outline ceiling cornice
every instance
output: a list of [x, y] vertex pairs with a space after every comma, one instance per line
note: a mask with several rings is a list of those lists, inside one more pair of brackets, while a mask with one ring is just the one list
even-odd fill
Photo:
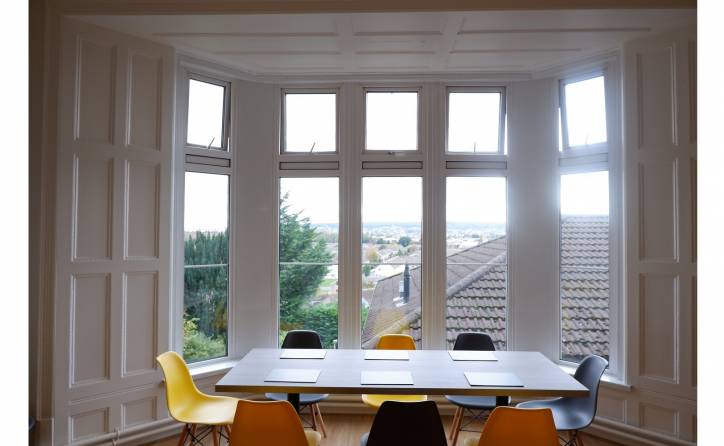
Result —
[[242, 14], [289, 13], [387, 12], [481, 11], [552, 10], [631, 9], [695, 9], [697, 5], [696, 0], [495, 0], [447, 0], [443, 2], [436, 0], [351, 0], [347, 1], [331, 0], [48, 0], [59, 12], [67, 14], [116, 14], [120, 15], [157, 14]]

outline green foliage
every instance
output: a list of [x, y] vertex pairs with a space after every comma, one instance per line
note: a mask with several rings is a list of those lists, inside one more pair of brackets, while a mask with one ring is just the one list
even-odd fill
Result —
[[203, 360], [225, 355], [227, 342], [228, 274], [228, 231], [217, 233], [197, 231], [191, 234], [187, 234], [184, 249], [185, 268], [184, 273], [184, 355], [187, 361]]
[[183, 353], [184, 357], [187, 362], [193, 362], [206, 359], [223, 356], [226, 354], [226, 344], [225, 339], [213, 338], [207, 336], [203, 333], [198, 331], [197, 321], [196, 318], [189, 318], [185, 317], [183, 326], [184, 340]]
[[[280, 268], [279, 272], [280, 294], [280, 329], [282, 333], [294, 329], [312, 329], [318, 331], [326, 347], [331, 347], [332, 341], [337, 338], [337, 311], [336, 304], [320, 304], [308, 306], [327, 273], [328, 267], [324, 264], [332, 261], [333, 255], [327, 251], [325, 238], [310, 224], [309, 219], [291, 212], [286, 202], [287, 198], [286, 194], [280, 201], [279, 250]], [[283, 264], [296, 262], [319, 263], [314, 265], [302, 264]]]
[[375, 265], [368, 264], [364, 264], [366, 265], [363, 265], [363, 273], [365, 277], [368, 277], [373, 269], [375, 268]]
[[406, 247], [410, 245], [412, 241], [412, 239], [408, 236], [401, 236], [398, 241], [398, 243], [404, 247]]

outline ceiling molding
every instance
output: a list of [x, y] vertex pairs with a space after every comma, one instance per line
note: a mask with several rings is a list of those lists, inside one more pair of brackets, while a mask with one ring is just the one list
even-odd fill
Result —
[[365, 12], [486, 11], [558, 10], [623, 9], [695, 9], [697, 5], [696, 0], [501, 0], [448, 0], [444, 2], [433, 0], [350, 0], [346, 1], [330, 0], [189, 0], [179, 1], [157, 0], [47, 0], [50, 4], [62, 14], [124, 14], [128, 15], [143, 14], [223, 14], [278, 13]]
[[610, 33], [633, 32], [650, 32], [653, 30], [649, 27], [639, 27], [601, 28], [527, 28], [505, 29], [484, 29], [460, 30], [457, 35], [473, 35], [496, 34], [526, 34], [549, 33]]

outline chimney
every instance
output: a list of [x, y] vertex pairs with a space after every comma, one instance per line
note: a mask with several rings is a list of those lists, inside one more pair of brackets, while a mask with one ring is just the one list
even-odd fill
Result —
[[403, 279], [401, 295], [403, 303], [409, 303], [410, 291], [410, 272], [409, 267], [406, 263], [403, 274]]

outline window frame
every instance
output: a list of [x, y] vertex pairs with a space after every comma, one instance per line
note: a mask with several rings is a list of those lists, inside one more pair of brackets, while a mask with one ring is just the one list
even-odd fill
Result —
[[[173, 275], [173, 296], [172, 348], [183, 357], [184, 286], [184, 250], [185, 172], [225, 175], [228, 177], [228, 252], [227, 335], [226, 356], [197, 361], [189, 364], [189, 370], [220, 366], [228, 362], [230, 358], [238, 357], [240, 346], [235, 314], [238, 307], [234, 290], [236, 289], [236, 240], [237, 180], [233, 172], [234, 168], [236, 132], [232, 124], [235, 114], [234, 98], [238, 89], [235, 76], [231, 73], [201, 65], [190, 59], [182, 58], [177, 65], [177, 101], [179, 113], [176, 118], [176, 154], [173, 168], [177, 186], [174, 193], [174, 221], [181, 223], [174, 226], [174, 249], [172, 270], [179, 273]], [[186, 142], [188, 117], [189, 85], [190, 79], [198, 80], [226, 86], [224, 117], [227, 149], [209, 149]]]
[[[451, 156], [472, 157], [501, 157], [506, 156], [505, 150], [506, 134], [507, 99], [505, 86], [454, 86], [448, 85], [445, 92], [444, 123], [444, 149], [445, 155]], [[450, 93], [500, 93], [498, 128], [498, 148], [496, 152], [472, 152], [450, 151], [449, 146], [450, 101]]]
[[[558, 168], [555, 183], [557, 194], [556, 222], [558, 229], [556, 236], [556, 260], [555, 265], [558, 283], [557, 290], [557, 355], [556, 362], [563, 367], [575, 369], [579, 364], [562, 359], [562, 313], [560, 285], [561, 219], [560, 193], [561, 175], [604, 171], [608, 171], [609, 193], [609, 366], [605, 374], [614, 377], [616, 381], [626, 382], [626, 369], [627, 365], [625, 343], [626, 330], [624, 316], [623, 249], [622, 242], [623, 238], [622, 159], [621, 127], [619, 119], [621, 115], [621, 105], [619, 95], [620, 77], [617, 73], [619, 62], [616, 56], [581, 67], [573, 66], [556, 77], [555, 88], [556, 103], [552, 111], [555, 115], [552, 148], [557, 157]], [[564, 123], [565, 95], [564, 90], [565, 84], [595, 78], [603, 75], [604, 89], [607, 142], [588, 146], [567, 147], [567, 127]], [[563, 149], [559, 150], [559, 128]], [[557, 118], [560, 109], [560, 122]]]
[[[409, 156], [422, 155], [424, 151], [423, 145], [425, 138], [424, 138], [422, 122], [423, 116], [423, 86], [364, 86], [362, 89], [362, 110], [361, 117], [362, 121], [361, 132], [362, 152], [363, 156], [381, 156], [385, 157], [394, 156]], [[417, 93], [416, 138], [416, 150], [397, 150], [381, 149], [371, 150], [367, 148], [367, 93], [376, 93], [378, 92], [401, 93]]]
[[[225, 152], [230, 152], [231, 143], [230, 139], [231, 127], [231, 80], [219, 80], [217, 76], [202, 74], [198, 71], [186, 71], [185, 94], [184, 121], [183, 123], [184, 135], [183, 139], [185, 148], [196, 151], [201, 150], [206, 154], [210, 151]], [[188, 121], [189, 107], [190, 85], [191, 80], [202, 82], [222, 87], [224, 88], [224, 95], [222, 129], [222, 143], [220, 147], [216, 148], [212, 146], [205, 146], [188, 142]]]
[[[558, 81], [558, 110], [560, 110], [560, 124], [562, 148], [560, 153], [567, 157], [573, 157], [604, 152], [609, 150], [611, 134], [609, 127], [609, 105], [611, 102], [609, 96], [609, 74], [607, 68], [602, 68], [559, 78]], [[605, 114], [606, 120], [607, 138], [605, 142], [588, 145], [570, 146], [568, 136], [567, 116], [565, 90], [566, 85], [593, 79], [598, 77], [603, 77], [604, 89], [604, 95], [606, 106]]]
[[[280, 90], [278, 142], [279, 141], [278, 153], [280, 157], [305, 157], [309, 156], [320, 157], [334, 157], [339, 155], [341, 142], [340, 133], [341, 110], [340, 91], [339, 87], [282, 87]], [[286, 94], [335, 94], [335, 151], [313, 152], [291, 152], [285, 150], [286, 138]]]

